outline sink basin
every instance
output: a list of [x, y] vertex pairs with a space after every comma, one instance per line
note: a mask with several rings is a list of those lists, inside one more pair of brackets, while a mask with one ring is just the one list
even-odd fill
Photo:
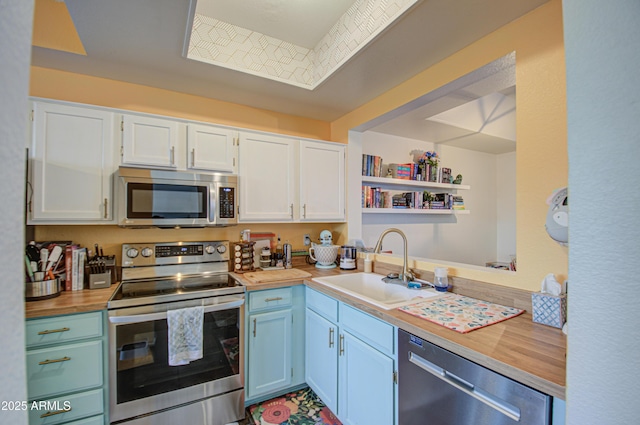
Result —
[[313, 280], [328, 286], [336, 290], [352, 296], [377, 306], [383, 309], [389, 310], [419, 301], [420, 298], [430, 298], [443, 295], [431, 288], [425, 289], [410, 289], [402, 285], [393, 283], [386, 283], [381, 280], [386, 276], [373, 273], [355, 273], [325, 277], [313, 278]]

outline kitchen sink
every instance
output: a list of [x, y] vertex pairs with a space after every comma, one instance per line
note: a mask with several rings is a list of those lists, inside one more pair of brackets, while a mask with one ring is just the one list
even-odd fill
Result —
[[319, 283], [326, 285], [331, 288], [375, 305], [383, 309], [389, 310], [419, 301], [420, 298], [431, 298], [440, 296], [444, 293], [440, 293], [431, 288], [425, 289], [410, 289], [401, 284], [383, 282], [384, 275], [372, 273], [355, 273], [324, 277], [314, 278], [313, 280]]

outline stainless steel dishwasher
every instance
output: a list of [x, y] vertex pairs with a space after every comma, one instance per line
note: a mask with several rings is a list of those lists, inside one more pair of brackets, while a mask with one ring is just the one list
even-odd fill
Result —
[[485, 368], [402, 330], [398, 330], [399, 370], [398, 383], [399, 425], [504, 425], [511, 424], [534, 425], [550, 424], [551, 412], [551, 397]]

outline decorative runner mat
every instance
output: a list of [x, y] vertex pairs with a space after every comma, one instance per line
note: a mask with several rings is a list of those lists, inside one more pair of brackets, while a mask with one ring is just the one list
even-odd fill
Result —
[[248, 424], [253, 425], [289, 425], [293, 424], [302, 425], [343, 425], [309, 387], [301, 390], [289, 393], [281, 397], [255, 404], [248, 408]]
[[455, 294], [448, 294], [440, 297], [397, 308], [401, 311], [440, 325], [461, 333], [465, 333], [509, 319], [522, 314], [524, 310], [483, 301], [468, 297]]

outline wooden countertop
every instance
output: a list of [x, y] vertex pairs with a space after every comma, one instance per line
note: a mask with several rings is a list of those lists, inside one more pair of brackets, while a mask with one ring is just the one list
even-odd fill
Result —
[[[234, 275], [245, 286], [246, 292], [300, 284], [304, 284], [373, 315], [419, 337], [492, 370], [554, 397], [565, 399], [566, 337], [559, 329], [535, 323], [528, 312], [514, 318], [463, 334], [396, 310], [385, 310], [315, 282], [312, 278], [348, 273], [356, 273], [362, 270], [346, 271], [338, 269], [317, 269], [313, 266], [305, 265], [297, 267], [312, 274], [311, 278], [266, 283], [252, 283], [243, 278], [241, 274]], [[113, 284], [110, 288], [69, 292], [64, 292], [58, 297], [47, 300], [26, 302], [26, 317], [31, 318], [85, 312], [106, 309], [108, 300], [118, 286]]]
[[60, 296], [46, 300], [28, 301], [25, 304], [25, 315], [27, 319], [47, 316], [78, 313], [102, 310], [107, 309], [107, 303], [111, 296], [118, 286], [117, 284], [113, 284], [109, 288], [74, 291], [63, 291]]

